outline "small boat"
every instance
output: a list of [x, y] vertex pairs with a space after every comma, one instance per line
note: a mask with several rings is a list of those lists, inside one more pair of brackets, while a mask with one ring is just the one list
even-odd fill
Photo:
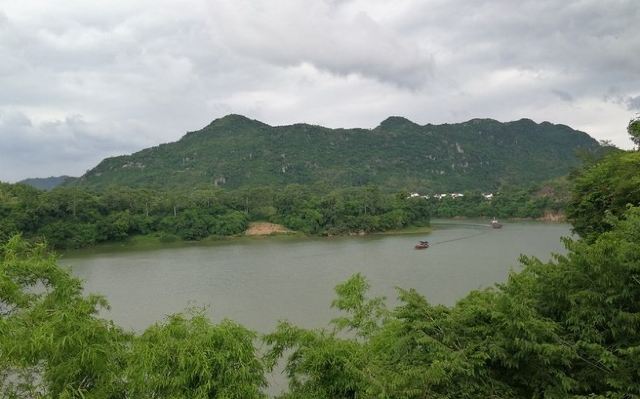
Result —
[[494, 218], [491, 222], [491, 227], [495, 229], [503, 228], [501, 227], [503, 226], [502, 224], [498, 222], [498, 220]]
[[429, 248], [429, 242], [427, 241], [419, 241], [419, 243], [415, 245], [414, 249], [425, 249]]

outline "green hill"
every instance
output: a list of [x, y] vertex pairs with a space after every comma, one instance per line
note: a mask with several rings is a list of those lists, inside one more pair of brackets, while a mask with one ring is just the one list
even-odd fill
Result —
[[19, 183], [28, 185], [41, 190], [50, 190], [58, 186], [68, 183], [75, 178], [68, 176], [51, 176], [53, 177], [41, 178], [28, 178], [20, 181]]
[[113, 185], [140, 187], [171, 188], [201, 186], [245, 187], [249, 186], [326, 183], [334, 187], [373, 184], [381, 185], [387, 188], [430, 191], [479, 189], [490, 190], [504, 184], [517, 184], [537, 182], [564, 175], [579, 164], [576, 151], [597, 151], [600, 145], [586, 133], [574, 130], [567, 126], [544, 122], [539, 124], [527, 119], [504, 123], [489, 119], [475, 119], [459, 124], [419, 125], [400, 117], [390, 117], [373, 129], [333, 129], [307, 124], [274, 127], [239, 115], [228, 115], [213, 122], [201, 130], [188, 133], [177, 142], [152, 147], [133, 154], [106, 159], [72, 184], [98, 189]]

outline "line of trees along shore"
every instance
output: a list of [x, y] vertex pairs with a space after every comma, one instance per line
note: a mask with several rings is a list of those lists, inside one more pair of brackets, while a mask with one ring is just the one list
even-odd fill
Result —
[[389, 193], [372, 186], [332, 190], [309, 186], [293, 185], [280, 189], [268, 187], [229, 191], [220, 189], [202, 189], [168, 192], [118, 187], [99, 192], [93, 192], [74, 187], [62, 187], [49, 191], [41, 191], [25, 185], [0, 183], [0, 237], [7, 237], [20, 232], [24, 238], [45, 240], [53, 248], [62, 249], [87, 247], [98, 243], [123, 241], [137, 235], [155, 235], [160, 241], [187, 240], [199, 240], [212, 236], [231, 236], [243, 233], [251, 221], [268, 221], [281, 224], [292, 230], [315, 235], [337, 235], [362, 232], [367, 233], [400, 229], [411, 226], [427, 226], [431, 217], [540, 217], [546, 212], [559, 212], [567, 201], [562, 194], [568, 191], [563, 182], [523, 189], [507, 188], [496, 194], [492, 200], [485, 199], [480, 192], [466, 192], [464, 197], [439, 199], [411, 198], [407, 192]]
[[406, 194], [387, 194], [374, 187], [344, 189], [321, 194], [308, 187], [293, 185], [280, 190], [265, 188], [232, 191], [216, 190], [194, 190], [186, 192], [163, 192], [120, 187], [100, 192], [91, 192], [73, 188], [60, 188], [47, 192], [20, 185], [1, 184], [0, 189], [0, 236], [8, 237], [15, 232], [29, 238], [42, 238], [55, 248], [79, 248], [102, 242], [122, 241], [132, 236], [155, 234], [162, 240], [200, 240], [210, 236], [229, 236], [241, 234], [252, 220], [266, 220], [282, 224], [293, 230], [309, 234], [333, 235], [364, 231], [371, 232], [402, 228], [411, 225], [429, 225], [429, 208], [426, 202], [406, 198]]
[[0, 394], [10, 398], [263, 398], [267, 372], [283, 360], [290, 388], [281, 398], [340, 399], [383, 398], [632, 398], [640, 396], [640, 198], [636, 184], [640, 178], [640, 152], [614, 153], [577, 174], [568, 209], [569, 218], [583, 239], [565, 239], [567, 254], [545, 263], [535, 258], [521, 257], [522, 271], [510, 275], [507, 281], [490, 288], [471, 292], [454, 306], [432, 305], [417, 291], [398, 289], [398, 304], [391, 308], [384, 298], [370, 297], [366, 278], [358, 274], [336, 287], [336, 298], [331, 305], [342, 313], [324, 329], [305, 329], [282, 321], [272, 333], [261, 336], [230, 320], [215, 324], [197, 310], [171, 316], [140, 333], [129, 332], [100, 317], [98, 311], [108, 305], [102, 296], [84, 295], [81, 282], [56, 264], [58, 259], [42, 244], [34, 244], [17, 235], [4, 239], [0, 249]]

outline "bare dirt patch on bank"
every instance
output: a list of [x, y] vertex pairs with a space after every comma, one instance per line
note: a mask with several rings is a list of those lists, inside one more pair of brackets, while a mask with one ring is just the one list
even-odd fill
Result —
[[558, 212], [546, 211], [542, 217], [537, 218], [537, 220], [541, 221], [550, 222], [566, 222], [567, 220], [566, 215], [562, 212]]
[[277, 234], [282, 234], [293, 233], [293, 231], [286, 228], [285, 226], [277, 224], [266, 222], [254, 222], [249, 224], [249, 228], [245, 231], [245, 235], [252, 236], [270, 235]]

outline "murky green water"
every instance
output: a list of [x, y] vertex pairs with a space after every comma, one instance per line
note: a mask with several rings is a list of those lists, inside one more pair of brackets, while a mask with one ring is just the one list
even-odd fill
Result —
[[[466, 222], [434, 223], [435, 231], [428, 235], [403, 235], [282, 240], [275, 238], [233, 241], [202, 246], [189, 246], [149, 251], [115, 251], [63, 257], [62, 263], [72, 267], [73, 272], [84, 280], [87, 291], [105, 294], [113, 309], [105, 315], [124, 327], [140, 330], [168, 314], [181, 311], [190, 306], [207, 306], [212, 319], [230, 318], [261, 332], [270, 331], [281, 318], [306, 327], [320, 327], [335, 316], [329, 306], [334, 296], [333, 287], [355, 273], [363, 273], [372, 284], [374, 294], [395, 298], [394, 287], [415, 288], [433, 302], [451, 305], [471, 290], [492, 285], [505, 279], [510, 269], [518, 269], [517, 257], [522, 253], [548, 259], [551, 252], [564, 252], [559, 237], [569, 235], [569, 226], [563, 224], [523, 223], [506, 223], [503, 229], [496, 230]], [[413, 250], [418, 239], [427, 239], [435, 245], [426, 250]]]

